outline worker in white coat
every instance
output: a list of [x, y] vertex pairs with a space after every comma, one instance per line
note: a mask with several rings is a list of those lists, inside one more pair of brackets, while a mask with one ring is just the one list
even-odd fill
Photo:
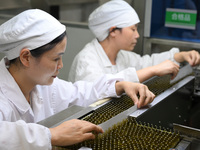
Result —
[[[0, 134], [0, 149], [8, 149], [44, 150], [51, 149], [53, 145], [63, 146], [64, 145], [71, 145], [89, 139], [94, 139], [95, 135], [91, 131], [98, 133], [103, 133], [103, 129], [96, 125], [86, 121], [75, 119], [65, 122], [54, 128], [47, 128], [36, 123], [74, 104], [82, 106], [87, 106], [95, 101], [106, 97], [119, 96], [125, 92], [130, 96], [138, 107], [141, 107], [148, 104], [153, 100], [155, 96], [145, 85], [123, 81], [123, 79], [110, 76], [103, 76], [94, 82], [87, 82], [81, 81], [74, 84], [57, 78], [59, 71], [63, 66], [62, 60], [62, 56], [65, 52], [67, 41], [65, 26], [49, 14], [41, 10], [35, 9], [31, 9], [23, 12], [9, 20], [0, 26], [0, 51], [7, 55], [0, 61]], [[138, 99], [137, 94], [141, 97]]]
[[117, 77], [121, 77], [127, 81], [138, 82], [142, 82], [154, 76], [162, 76], [167, 74], [171, 74], [173, 79], [177, 74], [179, 70], [179, 62], [187, 61], [191, 66], [199, 65], [200, 61], [199, 53], [195, 50], [184, 52], [179, 52], [179, 48], [173, 48], [166, 52], [159, 53], [148, 55], [141, 56], [133, 52], [132, 51], [136, 44], [139, 37], [137, 28], [140, 21], [138, 16], [134, 9], [126, 2], [123, 0], [111, 0], [94, 10], [90, 15], [88, 20], [88, 24], [90, 29], [94, 34], [96, 38], [86, 45], [75, 57], [70, 70], [68, 80], [72, 82], [79, 81], [77, 80], [93, 81], [103, 74], [112, 74]]

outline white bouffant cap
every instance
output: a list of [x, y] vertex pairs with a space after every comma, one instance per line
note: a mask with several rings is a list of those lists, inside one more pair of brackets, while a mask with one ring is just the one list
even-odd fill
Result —
[[24, 48], [31, 50], [38, 48], [50, 42], [60, 35], [65, 32], [66, 28], [66, 27], [59, 22], [59, 21], [49, 14], [41, 10], [37, 9], [31, 9], [23, 12], [12, 18], [0, 26], [0, 52], [5, 53], [5, 54], [9, 60], [19, 57], [20, 51]]
[[89, 27], [90, 29], [99, 41], [103, 41], [108, 35], [109, 33], [109, 29], [114, 26], [121, 28], [128, 27], [136, 24], [140, 22], [139, 18], [137, 14], [133, 8], [126, 2], [123, 0], [112, 0], [102, 5], [95, 10], [90, 14], [88, 22], [89, 22]]

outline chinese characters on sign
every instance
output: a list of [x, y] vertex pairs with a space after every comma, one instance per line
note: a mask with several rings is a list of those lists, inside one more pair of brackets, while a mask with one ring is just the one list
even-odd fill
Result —
[[167, 8], [166, 10], [165, 23], [165, 27], [170, 27], [179, 28], [195, 30], [196, 24], [196, 20], [197, 12], [196, 10], [192, 10], [180, 9]]

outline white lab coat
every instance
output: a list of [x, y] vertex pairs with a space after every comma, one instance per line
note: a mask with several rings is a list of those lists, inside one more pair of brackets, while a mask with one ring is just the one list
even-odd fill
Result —
[[35, 123], [48, 117], [74, 104], [82, 106], [87, 106], [92, 103], [99, 99], [106, 97], [116, 96], [115, 85], [116, 80], [120, 80], [122, 79], [117, 79], [110, 76], [104, 76], [94, 83], [81, 81], [74, 84], [66, 81], [56, 78], [51, 86], [41, 86], [39, 85], [35, 87], [31, 94], [31, 106], [27, 101], [21, 91], [19, 87], [7, 69], [5, 65], [4, 59], [2, 59], [0, 63], [0, 135], [0, 150], [8, 149], [33, 150], [31, 149], [44, 150], [51, 149], [51, 145], [50, 140], [51, 138], [49, 129], [43, 126], [36, 124]]
[[83, 48], [83, 50], [78, 53], [74, 59], [69, 74], [69, 76], [68, 80], [72, 82], [79, 81], [77, 80], [93, 81], [103, 74], [112, 74], [116, 76], [116, 77], [120, 77], [127, 81], [135, 82], [139, 82], [139, 80], [136, 71], [146, 67], [155, 65], [160, 63], [167, 59], [171, 60], [175, 62], [174, 58], [173, 58], [175, 53], [179, 52], [179, 48], [173, 48], [169, 51], [151, 55], [151, 56], [147, 55], [141, 56], [133, 52], [122, 50], [120, 50], [117, 56], [116, 63], [116, 65], [112, 65], [108, 57], [102, 47], [97, 40], [98, 39], [94, 39]]

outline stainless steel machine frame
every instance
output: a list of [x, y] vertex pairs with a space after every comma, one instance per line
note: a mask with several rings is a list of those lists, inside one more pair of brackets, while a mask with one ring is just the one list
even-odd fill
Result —
[[[135, 106], [128, 109], [108, 120], [99, 125], [105, 130], [106, 130], [113, 125], [121, 121], [125, 118], [130, 117], [135, 117], [138, 122], [144, 122], [152, 124], [162, 129], [171, 130], [175, 132], [179, 132], [182, 138], [181, 142], [177, 146], [176, 148], [182, 150], [195, 150], [200, 148], [199, 136], [199, 132], [200, 126], [196, 126], [199, 124], [192, 124], [191, 121], [198, 119], [197, 122], [200, 121], [198, 118], [198, 111], [199, 97], [194, 95], [194, 86], [195, 76], [188, 76], [177, 83], [157, 96], [153, 102], [148, 108], [139, 109]], [[94, 107], [89, 107], [85, 108], [78, 106], [73, 106], [55, 115], [38, 123], [48, 127], [52, 127], [56, 126], [65, 121], [75, 118], [82, 118], [87, 115], [99, 108], [112, 101], [112, 97], [111, 99], [104, 103]], [[191, 135], [191, 131], [195, 133]]]

